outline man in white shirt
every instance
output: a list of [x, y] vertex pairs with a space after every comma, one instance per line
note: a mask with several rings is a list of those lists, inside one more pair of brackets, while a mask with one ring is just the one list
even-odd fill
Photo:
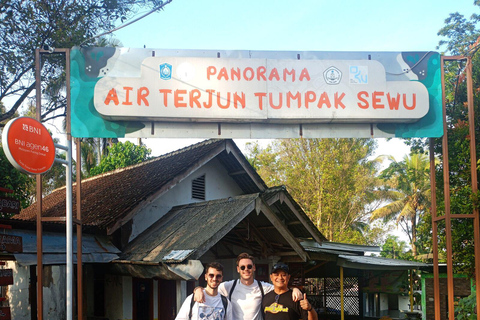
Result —
[[[272, 284], [264, 282], [260, 282], [254, 279], [255, 268], [254, 257], [246, 253], [241, 253], [237, 258], [237, 271], [240, 275], [240, 279], [221, 283], [219, 287], [219, 293], [229, 298], [232, 305], [233, 313], [233, 320], [262, 320], [263, 318], [261, 307], [263, 296], [274, 289]], [[194, 289], [194, 301], [203, 301], [204, 297], [202, 290]], [[300, 290], [294, 288], [292, 295], [294, 301], [302, 300], [303, 296]]]
[[200, 303], [193, 301], [193, 294], [188, 296], [182, 305], [175, 320], [232, 320], [232, 305], [227, 299], [219, 294], [218, 288], [222, 281], [223, 277], [223, 266], [216, 261], [206, 265], [205, 279], [207, 283], [207, 286], [201, 290], [205, 298], [205, 301]]

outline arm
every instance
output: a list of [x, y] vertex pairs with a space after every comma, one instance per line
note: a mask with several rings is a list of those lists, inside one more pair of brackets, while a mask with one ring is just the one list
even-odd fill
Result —
[[[302, 300], [303, 297], [303, 293], [297, 288], [292, 288], [292, 298], [294, 302], [296, 302]], [[262, 281], [262, 286], [264, 290], [265, 295], [266, 294], [272, 291], [273, 291], [274, 287], [272, 284], [265, 282]]]
[[299, 289], [294, 287], [293, 289], [292, 287], [292, 300], [295, 302], [302, 300], [304, 297], [302, 293]]
[[304, 294], [303, 298], [304, 299], [300, 301], [300, 305], [302, 309], [307, 311], [308, 313], [308, 320], [318, 320], [318, 316], [315, 309], [313, 307], [309, 302], [307, 298], [306, 294]]
[[195, 302], [204, 303], [205, 301], [205, 297], [204, 292], [202, 287], [196, 287], [193, 292], [193, 298]]
[[271, 283], [262, 281], [261, 282], [264, 292], [265, 295], [270, 292], [273, 291], [274, 287]]

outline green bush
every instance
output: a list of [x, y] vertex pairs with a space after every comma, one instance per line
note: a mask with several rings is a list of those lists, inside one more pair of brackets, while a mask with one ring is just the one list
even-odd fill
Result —
[[476, 295], [474, 291], [470, 296], [463, 298], [459, 300], [458, 306], [455, 307], [455, 319], [460, 320], [475, 320], [477, 319], [476, 312]]

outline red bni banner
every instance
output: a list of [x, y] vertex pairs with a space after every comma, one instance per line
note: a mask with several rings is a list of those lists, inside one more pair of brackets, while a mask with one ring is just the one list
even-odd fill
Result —
[[33, 118], [25, 117], [20, 117], [11, 120], [7, 123], [3, 131], [2, 138], [2, 142], [6, 157], [13, 166], [24, 173], [33, 174], [41, 174], [47, 172], [52, 166], [55, 160], [55, 148], [53, 138], [43, 124]]
[[13, 270], [11, 269], [0, 269], [0, 286], [6, 286], [11, 285], [14, 283], [13, 280]]

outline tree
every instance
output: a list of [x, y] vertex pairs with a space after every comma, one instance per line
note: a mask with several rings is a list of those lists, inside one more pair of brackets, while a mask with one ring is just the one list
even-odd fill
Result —
[[319, 229], [329, 240], [353, 243], [363, 243], [376, 240], [366, 237], [364, 233], [373, 233], [376, 229], [368, 226], [366, 218], [369, 212], [369, 206], [376, 198], [376, 162], [369, 159], [377, 145], [373, 139], [287, 139], [285, 140], [275, 140], [268, 148], [262, 149], [257, 145], [250, 145], [248, 158], [268, 185], [284, 184]]
[[[470, 140], [467, 106], [467, 94], [465, 76], [465, 61], [446, 61], [444, 70], [445, 74], [445, 100], [446, 110], [447, 138], [449, 142], [449, 173], [451, 213], [460, 214], [471, 214], [475, 205], [478, 207], [478, 194], [474, 194], [471, 189]], [[480, 15], [474, 14], [468, 19], [458, 13], [452, 13], [445, 21], [445, 26], [437, 33], [445, 38], [438, 45], [445, 50], [447, 55], [466, 55], [471, 57], [472, 61], [475, 123], [476, 157], [480, 159], [480, 149], [478, 144], [480, 140], [480, 97], [478, 85], [480, 81], [480, 59], [478, 54], [480, 31], [479, 25]], [[455, 272], [462, 273], [473, 276], [475, 267], [473, 233], [473, 219], [452, 219], [452, 247]], [[444, 195], [444, 177], [443, 166], [436, 166], [436, 182], [437, 215], [441, 216], [445, 214]], [[443, 221], [438, 223], [439, 249], [446, 248], [445, 231], [445, 225]], [[438, 158], [443, 160], [447, 158], [442, 147], [442, 139], [434, 139], [434, 153]], [[432, 247], [431, 229], [426, 228], [417, 236], [426, 244]], [[412, 143], [415, 148], [427, 150], [428, 146], [425, 141], [413, 141]], [[480, 6], [480, 1], [475, 1], [476, 6]]]
[[30, 192], [31, 188], [35, 186], [35, 178], [26, 174], [22, 173], [18, 170], [12, 166], [6, 157], [0, 140], [0, 187], [12, 190], [14, 190], [14, 193], [5, 195], [6, 196], [19, 200], [22, 208], [28, 207], [33, 201], [32, 196]]
[[397, 259], [408, 260], [411, 255], [408, 251], [407, 242], [399, 240], [398, 236], [388, 235], [386, 238], [379, 256], [383, 257]]
[[417, 248], [416, 244], [417, 236], [417, 225], [420, 217], [428, 207], [430, 195], [430, 178], [429, 180], [430, 165], [428, 157], [423, 154], [417, 153], [404, 157], [403, 161], [399, 162], [394, 161], [382, 172], [381, 177], [385, 181], [386, 191], [385, 193], [391, 202], [376, 210], [372, 213], [371, 220], [380, 219], [387, 221], [391, 220], [395, 218], [397, 223], [409, 238], [413, 256], [417, 256]]
[[126, 143], [119, 142], [108, 147], [109, 151], [108, 155], [103, 158], [98, 166], [91, 169], [90, 174], [92, 176], [136, 164], [144, 161], [148, 159], [149, 155], [151, 154], [151, 150], [146, 147], [142, 145], [138, 146], [128, 141], [124, 142]]
[[[28, 0], [2, 0], [0, 7], [0, 68], [0, 102], [3, 102], [7, 110], [0, 114], [0, 125], [4, 120], [12, 118], [14, 114], [19, 108], [31, 95], [35, 87], [35, 48], [69, 48], [80, 45], [92, 45], [97, 40], [92, 38], [97, 34], [112, 29], [118, 22], [122, 22], [135, 15], [138, 9], [144, 7], [157, 11], [173, 0], [162, 1], [158, 0], [60, 0], [56, 1], [42, 0], [38, 1]], [[42, 91], [44, 100], [42, 104], [42, 121], [65, 116], [65, 93], [63, 89], [65, 80], [64, 58], [57, 55], [42, 57]]]

